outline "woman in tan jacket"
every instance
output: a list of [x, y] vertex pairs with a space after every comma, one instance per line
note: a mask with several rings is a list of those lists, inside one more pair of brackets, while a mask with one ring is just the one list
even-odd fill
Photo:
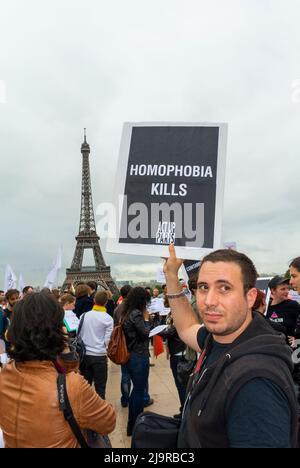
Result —
[[111, 404], [101, 399], [87, 382], [77, 373], [78, 363], [75, 352], [70, 350], [67, 336], [63, 329], [64, 312], [60, 305], [49, 295], [42, 293], [31, 295], [15, 305], [9, 330], [9, 339], [12, 344], [11, 361], [3, 367], [0, 373], [0, 426], [3, 432], [5, 448], [79, 448], [79, 444], [59, 407], [57, 384], [58, 372], [66, 372], [66, 386], [69, 399], [76, 421], [82, 430], [88, 429], [103, 435], [108, 434], [114, 430], [116, 420], [115, 411]]

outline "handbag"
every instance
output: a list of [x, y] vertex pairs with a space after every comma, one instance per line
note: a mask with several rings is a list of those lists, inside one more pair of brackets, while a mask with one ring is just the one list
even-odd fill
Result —
[[57, 378], [57, 382], [59, 405], [59, 409], [63, 412], [65, 420], [67, 421], [81, 448], [112, 448], [108, 435], [101, 435], [90, 430], [86, 430], [86, 438], [84, 437], [82, 432], [74, 416], [72, 408], [70, 404], [66, 388], [66, 374], [59, 374]]
[[114, 327], [107, 349], [107, 355], [110, 360], [114, 363], [120, 365], [126, 364], [130, 358], [130, 354], [127, 346], [125, 334], [123, 328], [124, 323], [126, 319], [126, 316], [119, 324]]
[[188, 383], [189, 379], [191, 375], [192, 374], [197, 362], [197, 358], [196, 360], [187, 360], [183, 354], [177, 365], [177, 378], [180, 384], [186, 387]]
[[148, 449], [157, 448], [177, 448], [177, 442], [181, 420], [174, 418], [150, 412], [143, 412], [138, 416], [132, 432], [132, 441], [131, 448], [144, 448]]
[[71, 343], [74, 347], [78, 356], [80, 362], [82, 362], [84, 359], [86, 355], [86, 347], [81, 337], [80, 338], [80, 333], [83, 325], [85, 314], [86, 313], [84, 313], [81, 318], [77, 332], [75, 337]]

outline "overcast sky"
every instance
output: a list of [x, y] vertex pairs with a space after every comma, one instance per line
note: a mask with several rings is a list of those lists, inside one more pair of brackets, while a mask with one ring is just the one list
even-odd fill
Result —
[[[0, 248], [0, 288], [3, 282], [5, 265], [9, 263], [18, 275], [21, 271], [27, 283], [42, 284], [59, 246], [63, 246], [63, 268], [60, 274], [60, 283], [64, 278], [65, 268], [70, 266], [79, 225], [81, 177], [81, 145], [83, 138], [83, 127], [87, 127], [90, 146], [94, 207], [112, 198], [123, 121], [149, 121], [228, 122], [229, 127], [223, 234], [223, 241], [236, 241], [239, 249], [252, 257], [261, 273], [286, 271], [290, 259], [300, 254], [300, 209], [299, 205], [300, 147], [300, 38], [299, 27], [300, 5], [298, 0], [229, 0], [225, 1], [181, 0], [85, 0], [0, 0], [0, 152], [1, 164], [0, 199], [1, 203]], [[112, 275], [119, 279], [140, 279], [154, 277], [161, 260], [153, 258], [118, 256], [105, 253], [105, 242], [100, 242], [106, 261], [112, 268]]]

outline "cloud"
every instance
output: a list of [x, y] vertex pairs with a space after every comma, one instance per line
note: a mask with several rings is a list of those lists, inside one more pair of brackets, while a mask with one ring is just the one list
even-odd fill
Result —
[[[293, 85], [300, 77], [298, 54], [300, 43], [298, 20], [300, 9], [298, 1], [265, 0], [191, 1], [168, 0], [157, 2], [88, 0], [84, 3], [70, 0], [19, 1], [11, 0], [3, 3], [0, 22], [1, 64], [0, 81], [5, 83], [6, 102], [0, 102], [1, 179], [0, 276], [8, 262], [31, 283], [42, 284], [59, 245], [64, 247], [63, 269], [71, 264], [79, 223], [81, 172], [80, 146], [83, 138], [83, 127], [88, 127], [88, 140], [91, 146], [91, 165], [94, 205], [112, 198], [123, 121], [224, 121], [229, 123], [223, 239], [236, 241], [240, 249], [251, 255], [262, 271], [284, 271], [290, 258], [299, 254], [298, 234], [300, 226], [298, 185], [300, 136], [298, 128], [300, 105], [293, 97]], [[115, 276], [155, 274], [159, 259], [110, 255], [103, 253]]]

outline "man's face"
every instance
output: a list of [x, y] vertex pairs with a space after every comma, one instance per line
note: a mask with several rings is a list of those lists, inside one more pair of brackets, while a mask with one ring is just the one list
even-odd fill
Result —
[[205, 262], [201, 267], [198, 278], [197, 296], [197, 305], [205, 326], [209, 332], [218, 337], [227, 337], [230, 343], [230, 336], [236, 334], [231, 338], [235, 339], [248, 325], [252, 318], [251, 309], [255, 301], [257, 292], [255, 288], [251, 289], [245, 296], [244, 291], [241, 269], [237, 264], [230, 262], [219, 262], [215, 263], [209, 262]]
[[273, 300], [278, 303], [282, 302], [288, 299], [289, 291], [289, 285], [285, 283], [286, 284], [282, 284], [271, 290]]
[[153, 291], [153, 297], [156, 298], [159, 296], [159, 291], [156, 287]]
[[19, 301], [19, 294], [14, 294], [9, 298], [8, 303], [11, 309], [12, 309], [15, 304]]
[[300, 273], [296, 268], [292, 267], [290, 267], [290, 277], [291, 275], [290, 284], [291, 286], [297, 289], [298, 294], [300, 294]]

